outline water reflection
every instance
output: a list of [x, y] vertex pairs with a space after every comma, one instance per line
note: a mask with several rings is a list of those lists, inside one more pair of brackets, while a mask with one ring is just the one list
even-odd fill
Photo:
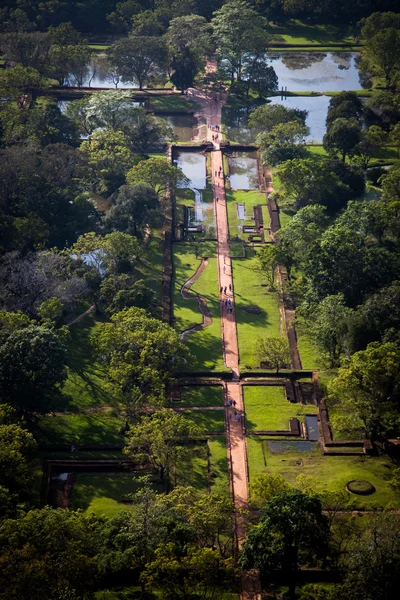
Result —
[[[289, 108], [297, 108], [308, 111], [308, 116], [305, 123], [309, 127], [310, 133], [306, 138], [307, 143], [322, 143], [323, 136], [326, 131], [326, 119], [330, 98], [326, 96], [304, 97], [300, 96], [296, 97], [283, 97], [278, 96], [269, 98], [271, 104], [282, 104]], [[252, 108], [240, 109], [224, 107], [224, 118], [227, 130], [228, 138], [232, 141], [241, 142], [247, 144], [255, 143], [256, 139], [256, 134], [248, 126], [248, 117]]]
[[285, 87], [289, 91], [333, 91], [356, 90], [361, 88], [361, 84], [357, 64], [357, 53], [328, 53], [324, 54], [309, 52], [300, 53], [288, 52], [270, 54], [271, 63], [277, 73], [280, 89]]
[[175, 163], [183, 172], [190, 181], [189, 187], [194, 193], [195, 201], [194, 212], [189, 210], [189, 225], [208, 224], [213, 221], [213, 209], [211, 203], [204, 202], [201, 190], [206, 189], [206, 159], [204, 155], [200, 153], [188, 152], [179, 152]]
[[256, 154], [254, 153], [239, 152], [228, 158], [229, 167], [230, 188], [235, 189], [250, 190], [258, 188], [258, 170]]
[[185, 114], [169, 115], [164, 114], [159, 116], [166, 120], [172, 128], [175, 134], [180, 142], [190, 142], [193, 138], [193, 133], [194, 128], [198, 125], [198, 121], [194, 116], [189, 114]]

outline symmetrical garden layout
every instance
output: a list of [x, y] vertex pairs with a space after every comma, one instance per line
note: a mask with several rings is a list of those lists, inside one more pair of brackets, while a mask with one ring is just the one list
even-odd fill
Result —
[[[163, 316], [179, 331], [194, 357], [192, 371], [180, 375], [180, 385], [171, 393], [170, 406], [201, 427], [205, 434], [192, 448], [188, 463], [174, 470], [172, 485], [191, 485], [201, 490], [230, 494], [238, 509], [251, 505], [251, 484], [260, 473], [280, 473], [290, 484], [295, 484], [299, 476], [311, 477], [317, 490], [343, 490], [348, 482], [355, 479], [368, 480], [376, 489], [371, 496], [354, 496], [356, 507], [362, 509], [374, 505], [398, 507], [400, 503], [388, 482], [393, 466], [386, 457], [370, 456], [363, 440], [342, 439], [342, 433], [331, 429], [318, 380], [319, 357], [305, 330], [294, 328], [294, 311], [287, 305], [281, 284], [285, 277], [284, 266], [277, 267], [276, 287], [270, 288], [258, 266], [257, 254], [262, 245], [274, 243], [274, 233], [290, 215], [281, 211], [269, 196], [273, 190], [270, 173], [265, 171], [254, 145], [239, 145], [240, 126], [234, 133], [236, 144], [224, 138], [234, 129], [222, 123], [221, 114], [226, 97], [197, 90], [195, 97], [198, 125], [191, 141], [182, 140], [168, 150], [171, 160], [180, 167], [191, 182], [189, 188], [179, 189], [171, 201], [171, 218], [167, 220], [165, 238], [161, 231], [148, 242], [138, 273], [163, 299]], [[37, 425], [46, 465], [41, 501], [111, 515], [121, 509], [139, 484], [137, 480], [142, 474], [122, 453], [125, 438], [120, 408], [105, 386], [103, 368], [93, 359], [89, 338], [99, 324], [93, 311], [71, 328], [71, 366], [65, 392], [71, 400], [67, 411], [40, 418]], [[288, 338], [292, 365], [278, 374], [261, 368], [255, 350], [259, 337]], [[154, 485], [162, 491], [164, 487], [154, 479]], [[172, 101], [166, 97], [159, 100], [163, 104]], [[51, 455], [45, 447], [51, 443]]]

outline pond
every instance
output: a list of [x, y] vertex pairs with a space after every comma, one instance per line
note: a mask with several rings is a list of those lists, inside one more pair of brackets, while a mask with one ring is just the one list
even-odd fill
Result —
[[300, 52], [270, 53], [271, 63], [278, 77], [279, 89], [285, 88], [289, 91], [317, 91], [322, 92], [331, 91], [357, 90], [362, 88], [357, 62], [359, 54], [342, 52], [338, 53]]
[[318, 418], [314, 415], [309, 415], [305, 416], [305, 421], [307, 433], [307, 437], [309, 441], [318, 441], [319, 439]]
[[[57, 106], [63, 114], [66, 112], [67, 107], [69, 103], [75, 101], [71, 99], [67, 99], [69, 100], [58, 100], [56, 103]], [[134, 108], [144, 108], [145, 104], [144, 102], [131, 101], [130, 100], [129, 105]]]
[[169, 115], [165, 113], [156, 118], [164, 118], [173, 129], [175, 134], [180, 142], [190, 142], [193, 138], [194, 132], [194, 128], [197, 127], [198, 123], [197, 119], [193, 115], [187, 114], [179, 114]]
[[[282, 104], [289, 108], [298, 108], [302, 110], [307, 110], [309, 113], [305, 124], [309, 127], [310, 133], [306, 138], [307, 143], [321, 143], [326, 130], [326, 119], [330, 98], [326, 96], [304, 97], [299, 96], [293, 97], [276, 96], [269, 98], [271, 104]], [[228, 138], [232, 141], [240, 142], [248, 144], [255, 143], [256, 135], [248, 126], [248, 118], [250, 111], [247, 107], [239, 109], [228, 107], [224, 109], [224, 120], [226, 127]]]
[[177, 152], [176, 166], [183, 170], [184, 175], [190, 180], [190, 188], [194, 188], [200, 190], [206, 189], [206, 157], [199, 152]]
[[[93, 69], [90, 67], [88, 67], [86, 76], [83, 80], [82, 87], [100, 88], [109, 89], [120, 89], [139, 88], [138, 84], [132, 83], [123, 83], [121, 80], [116, 87], [115, 84], [109, 76], [100, 69], [93, 76]], [[78, 87], [76, 83], [73, 78], [66, 80], [64, 87]], [[148, 86], [142, 86], [145, 88]]]
[[206, 157], [199, 152], [177, 152], [177, 158], [174, 162], [190, 180], [189, 187], [194, 193], [195, 199], [194, 214], [192, 210], [189, 211], [189, 225], [193, 225], [197, 223], [205, 223], [210, 221], [210, 215], [213, 209], [211, 204], [203, 201], [203, 196], [201, 190], [206, 189]]
[[314, 442], [310, 441], [301, 441], [283, 440], [281, 441], [267, 441], [268, 447], [271, 452], [277, 454], [282, 454], [292, 452], [311, 452], [316, 451], [320, 446]]
[[307, 143], [322, 143], [323, 137], [326, 131], [326, 120], [330, 99], [328, 96], [306, 97], [283, 97], [278, 96], [269, 98], [271, 104], [282, 104], [288, 108], [296, 108], [308, 111], [308, 116], [305, 124], [309, 127], [310, 133], [306, 138]]
[[238, 152], [228, 158], [229, 166], [229, 180], [231, 189], [251, 190], [259, 188], [257, 156], [256, 153], [242, 152]]

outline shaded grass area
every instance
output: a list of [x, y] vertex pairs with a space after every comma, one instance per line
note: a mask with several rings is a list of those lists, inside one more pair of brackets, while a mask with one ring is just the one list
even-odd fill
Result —
[[298, 316], [296, 318], [296, 330], [298, 347], [300, 354], [303, 369], [307, 369], [314, 370], [323, 368], [322, 358], [320, 352], [308, 330], [307, 324], [302, 317]]
[[[226, 190], [226, 196], [228, 217], [230, 238], [233, 238], [237, 236], [241, 239], [248, 240], [249, 234], [244, 233], [239, 228], [240, 225], [245, 225], [254, 226], [255, 222], [253, 218], [253, 208], [257, 205], [262, 205], [266, 207], [267, 200], [265, 195], [256, 190], [245, 191], [243, 190]], [[245, 204], [246, 220], [241, 220], [238, 218], [237, 207], [237, 203], [241, 203]], [[266, 212], [263, 211], [264, 223], [265, 230], [268, 226], [269, 228], [270, 220], [266, 209], [265, 207]]]
[[205, 432], [223, 433], [225, 430], [224, 410], [211, 410], [203, 411], [199, 410], [193, 411], [189, 410], [181, 413], [185, 418], [189, 419], [199, 427]]
[[[261, 337], [280, 337], [280, 316], [277, 297], [277, 293], [267, 291], [267, 287], [262, 287], [264, 281], [261, 273], [258, 269], [258, 264], [256, 258], [256, 253], [253, 249], [247, 248], [247, 258], [232, 260], [233, 269], [235, 296], [235, 310], [237, 325], [239, 348], [240, 363], [242, 367], [248, 365], [253, 368], [258, 367], [258, 361], [255, 355], [256, 340]], [[255, 314], [245, 311], [250, 307], [258, 307], [260, 314]]]
[[317, 45], [344, 44], [352, 45], [356, 42], [356, 30], [354, 27], [338, 26], [323, 24], [316, 24], [310, 25], [299, 20], [294, 21], [280, 25], [269, 24], [267, 30], [271, 37], [271, 46], [278, 43], [282, 44]]
[[[318, 443], [312, 449], [305, 452], [297, 450], [288, 450], [293, 443], [287, 441], [281, 443], [282, 452], [271, 451], [271, 442], [262, 436], [255, 438], [249, 437], [247, 441], [248, 447], [248, 458], [250, 482], [262, 473], [280, 473], [290, 484], [295, 484], [297, 477], [301, 474], [314, 478], [317, 490], [342, 491], [351, 479], [361, 479], [369, 481], [376, 488], [376, 492], [370, 496], [351, 495], [358, 508], [371, 508], [376, 505], [400, 507], [400, 495], [392, 490], [389, 483], [395, 465], [385, 456], [380, 457], [358, 456], [323, 456]], [[293, 444], [308, 444], [308, 442], [296, 442]]]
[[56, 405], [56, 409], [70, 409], [75, 410], [105, 405], [116, 405], [116, 401], [108, 389], [106, 383], [106, 376], [104, 368], [97, 360], [93, 346], [91, 342], [91, 338], [104, 320], [102, 317], [92, 312], [79, 322], [70, 328], [70, 337], [67, 344], [68, 354], [68, 376], [62, 390], [64, 398]]
[[214, 436], [208, 440], [208, 445], [210, 453], [211, 472], [210, 470], [211, 486], [211, 490], [213, 493], [217, 493], [225, 495], [229, 495], [229, 474], [226, 443], [226, 437], [221, 435], [222, 436]]
[[[194, 364], [195, 370], [224, 369], [222, 350], [220, 316], [219, 295], [216, 258], [209, 258], [208, 264], [201, 276], [194, 284], [191, 289], [193, 296], [201, 295], [205, 298], [213, 320], [211, 325], [189, 336], [187, 342], [189, 348], [195, 359]], [[176, 329], [181, 332], [203, 322], [203, 319], [195, 298], [187, 300], [182, 297], [181, 290], [184, 283], [193, 276], [200, 264], [200, 260], [196, 258], [196, 250], [194, 244], [180, 243], [173, 246], [174, 277], [173, 308], [174, 324]]]
[[110, 410], [91, 413], [71, 413], [63, 415], [51, 416], [41, 416], [38, 420], [34, 428], [34, 432], [39, 442], [43, 443], [80, 445], [85, 444], [101, 445], [106, 444], [122, 444], [125, 438], [121, 432], [124, 423], [117, 410], [111, 409]]
[[289, 419], [296, 417], [302, 421], [305, 414], [317, 414], [317, 407], [313, 405], [305, 405], [298, 403], [291, 403], [286, 399], [283, 386], [243, 386], [246, 417], [246, 422], [248, 430], [289, 430]]
[[180, 406], [184, 407], [188, 407], [192, 406], [197, 407], [201, 406], [206, 407], [223, 406], [223, 391], [222, 386], [218, 385], [219, 386], [185, 386], [181, 388], [181, 399]]
[[160, 303], [160, 308], [161, 310], [162, 287], [163, 250], [163, 243], [161, 231], [151, 235], [144, 249], [143, 255], [140, 260], [136, 262], [133, 271], [133, 275], [138, 279], [143, 279], [146, 284], [155, 292]]
[[[138, 479], [129, 474], [119, 473], [112, 474], [106, 473], [78, 473], [75, 482], [71, 498], [71, 508], [75, 510], [80, 509], [90, 513], [94, 513], [98, 515], [104, 515], [109, 518], [114, 517], [120, 510], [129, 510], [131, 505], [129, 502], [121, 502], [122, 497], [136, 492], [143, 486]], [[164, 490], [164, 486], [158, 486], [162, 492]]]
[[188, 112], [193, 112], [196, 108], [196, 103], [188, 100], [184, 94], [180, 95], [172, 94], [170, 95], [162, 95], [157, 97], [151, 96], [150, 101], [150, 107], [152, 111], [159, 112], [178, 111], [187, 113]]

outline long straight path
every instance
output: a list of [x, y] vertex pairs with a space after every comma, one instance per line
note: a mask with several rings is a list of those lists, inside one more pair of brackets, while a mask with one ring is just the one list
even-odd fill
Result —
[[[217, 233], [217, 255], [219, 294], [221, 312], [222, 342], [225, 365], [232, 370], [233, 381], [228, 383], [226, 389], [226, 414], [228, 426], [227, 431], [231, 470], [231, 480], [234, 502], [237, 509], [247, 508], [248, 494], [246, 443], [244, 432], [244, 411], [242, 387], [239, 381], [239, 355], [235, 311], [234, 285], [229, 242], [229, 228], [224, 179], [224, 173], [223, 154], [220, 147], [221, 135], [221, 113], [226, 97], [218, 93], [207, 98], [203, 96], [199, 98], [207, 125], [207, 139], [213, 143], [213, 149], [211, 153], [211, 177], [213, 188], [214, 210]], [[212, 61], [207, 64], [208, 71], [213, 71], [216, 65]], [[243, 535], [243, 530], [239, 525], [239, 543]]]

